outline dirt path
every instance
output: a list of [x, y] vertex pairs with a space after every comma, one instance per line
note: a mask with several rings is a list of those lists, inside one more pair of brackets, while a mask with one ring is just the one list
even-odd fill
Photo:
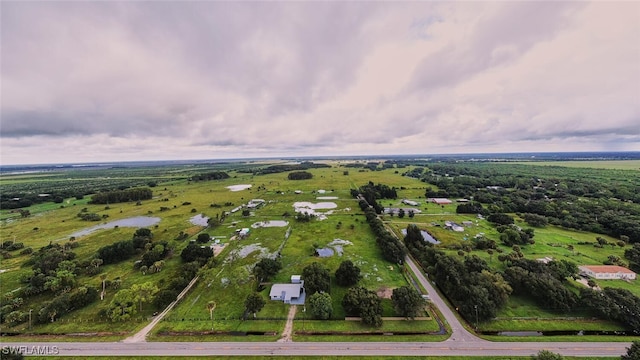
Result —
[[146, 326], [142, 330], [128, 338], [121, 341], [127, 343], [133, 343], [146, 342], [146, 338], [148, 334], [176, 304], [180, 301], [189, 290], [196, 282], [200, 276], [196, 276], [188, 285], [177, 297], [175, 301], [168, 305], [166, 309], [159, 314]]
[[292, 341], [291, 334], [292, 336], [293, 322], [297, 309], [297, 305], [291, 305], [290, 308], [287, 318], [287, 321], [284, 329], [282, 333], [282, 337], [277, 341], [279, 342], [290, 342]]

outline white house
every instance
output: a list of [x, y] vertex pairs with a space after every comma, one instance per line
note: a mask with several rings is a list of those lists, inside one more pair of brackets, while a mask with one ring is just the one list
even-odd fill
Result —
[[271, 300], [282, 301], [286, 304], [298, 305], [302, 305], [305, 303], [305, 299], [306, 295], [304, 287], [304, 281], [300, 280], [300, 276], [293, 275], [291, 279], [292, 281], [296, 281], [296, 283], [286, 284], [273, 284], [269, 295]]
[[616, 265], [586, 265], [582, 266], [579, 266], [579, 270], [584, 274], [590, 277], [597, 279], [609, 280], [620, 279], [627, 279], [632, 280], [636, 279], [636, 273], [624, 267]]

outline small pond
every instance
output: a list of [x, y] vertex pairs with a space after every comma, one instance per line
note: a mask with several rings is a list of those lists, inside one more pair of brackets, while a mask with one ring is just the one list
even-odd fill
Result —
[[252, 187], [252, 185], [248, 184], [240, 184], [236, 185], [233, 185], [225, 187], [227, 188], [231, 191], [236, 192], [236, 191], [240, 191], [248, 189]]
[[267, 221], [257, 222], [251, 225], [252, 228], [269, 227], [284, 227], [290, 224], [286, 221], [282, 220], [270, 220], [272, 221]]
[[337, 204], [333, 202], [321, 202], [317, 203], [307, 202], [294, 202], [293, 207], [297, 209], [296, 210], [300, 208], [303, 209], [310, 209], [314, 210], [323, 209], [332, 209], [337, 208]]
[[72, 233], [69, 237], [80, 237], [88, 235], [98, 230], [107, 229], [111, 229], [117, 227], [131, 227], [140, 228], [147, 227], [155, 225], [159, 223], [161, 219], [157, 217], [137, 216], [139, 217], [134, 217], [112, 221], [107, 223], [97, 225]]
[[[430, 235], [427, 231], [421, 230], [421, 235], [423, 236], [424, 240], [430, 243], [435, 244], [440, 244], [440, 241], [437, 240]], [[406, 236], [406, 229], [402, 229], [402, 233]]]
[[198, 214], [198, 215], [191, 217], [189, 221], [190, 221], [191, 224], [201, 226], [208, 226], [208, 223], [209, 217], [203, 216], [202, 214]]
[[340, 239], [335, 239], [324, 248], [316, 249], [316, 255], [319, 257], [330, 257], [334, 255], [334, 253], [338, 253], [338, 257], [343, 255], [343, 246], [350, 245], [354, 245], [351, 241]]

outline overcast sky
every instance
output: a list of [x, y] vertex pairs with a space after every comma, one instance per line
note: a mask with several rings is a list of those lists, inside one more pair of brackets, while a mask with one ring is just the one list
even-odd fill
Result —
[[553, 151], [640, 151], [640, 2], [238, 2], [0, 2], [1, 15], [1, 164], [255, 157]]

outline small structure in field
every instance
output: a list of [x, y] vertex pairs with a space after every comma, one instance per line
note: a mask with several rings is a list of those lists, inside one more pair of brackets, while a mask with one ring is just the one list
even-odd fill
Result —
[[636, 273], [624, 267], [616, 265], [585, 265], [579, 267], [580, 272], [585, 275], [596, 279], [607, 280], [623, 279], [624, 280], [632, 280], [636, 279]]
[[303, 305], [305, 302], [306, 295], [304, 287], [304, 281], [302, 280], [300, 275], [291, 275], [291, 284], [273, 284], [269, 295], [271, 300], [278, 301], [282, 301], [286, 304], [299, 305]]

